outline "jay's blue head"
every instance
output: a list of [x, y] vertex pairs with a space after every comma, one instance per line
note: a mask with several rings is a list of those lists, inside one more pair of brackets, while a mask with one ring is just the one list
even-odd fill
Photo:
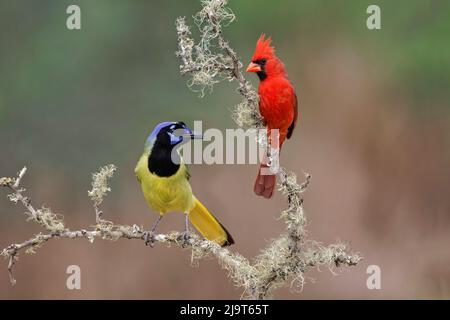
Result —
[[184, 141], [185, 138], [199, 138], [199, 136], [193, 133], [187, 126], [184, 122], [162, 122], [157, 125], [152, 132], [148, 137], [145, 145], [146, 149], [150, 149], [156, 142], [161, 145], [169, 147], [174, 147]]

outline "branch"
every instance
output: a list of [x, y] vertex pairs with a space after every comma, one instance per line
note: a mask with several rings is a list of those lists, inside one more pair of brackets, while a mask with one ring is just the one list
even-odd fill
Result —
[[[192, 249], [192, 259], [199, 259], [207, 255], [213, 255], [237, 285], [243, 289], [243, 298], [267, 299], [275, 289], [291, 281], [291, 286], [304, 287], [304, 274], [309, 268], [324, 265], [340, 267], [356, 265], [362, 258], [357, 254], [347, 254], [345, 245], [340, 243], [325, 247], [314, 241], [306, 239], [306, 219], [303, 209], [303, 195], [310, 182], [310, 175], [306, 174], [306, 180], [298, 185], [296, 175], [280, 169], [279, 189], [287, 198], [288, 206], [279, 216], [286, 222], [286, 232], [275, 239], [251, 262], [240, 254], [221, 247], [215, 243], [201, 238], [194, 234], [185, 240], [184, 233], [174, 232], [154, 236], [153, 242]], [[212, 90], [213, 85], [225, 79], [238, 82], [238, 91], [244, 98], [233, 112], [233, 117], [239, 127], [262, 128], [264, 123], [258, 109], [258, 96], [249, 82], [245, 80], [242, 71], [242, 65], [237, 54], [222, 36], [222, 26], [234, 22], [235, 16], [227, 6], [227, 0], [202, 0], [202, 10], [194, 16], [194, 20], [200, 31], [200, 40], [196, 43], [190, 37], [190, 30], [183, 17], [176, 20], [179, 47], [177, 54], [181, 62], [180, 69], [181, 75], [190, 75], [189, 87], [199, 92], [203, 97], [205, 89]], [[27, 168], [22, 169], [15, 178], [0, 178], [0, 186], [8, 189], [12, 192], [8, 197], [12, 202], [21, 204], [25, 207], [28, 220], [36, 223], [44, 229], [46, 233], [40, 233], [23, 242], [9, 245], [0, 254], [8, 259], [8, 268], [11, 284], [16, 284], [13, 272], [14, 266], [18, 259], [20, 252], [31, 253], [51, 239], [67, 239], [84, 238], [93, 243], [95, 239], [115, 241], [122, 239], [132, 239], [146, 241], [146, 233], [143, 228], [136, 225], [118, 225], [103, 219], [103, 213], [100, 207], [107, 193], [111, 191], [108, 185], [108, 179], [112, 178], [117, 167], [111, 165], [100, 168], [99, 172], [93, 174], [92, 189], [87, 192], [93, 203], [96, 225], [79, 230], [71, 230], [65, 226], [62, 216], [56, 214], [49, 208], [36, 209], [31, 203], [31, 197], [24, 195], [23, 180]]]
[[[64, 239], [86, 238], [91, 244], [96, 239], [100, 239], [114, 241], [121, 239], [132, 239], [146, 241], [145, 236], [145, 230], [135, 224], [131, 226], [127, 225], [116, 225], [112, 222], [101, 219], [101, 214], [100, 205], [103, 201], [104, 197], [110, 190], [107, 184], [107, 180], [112, 177], [117, 168], [113, 165], [109, 165], [101, 168], [99, 172], [93, 174], [92, 188], [88, 193], [93, 203], [95, 209], [97, 225], [83, 229], [77, 230], [71, 230], [65, 227], [63, 221], [48, 208], [36, 209], [31, 203], [31, 198], [24, 195], [25, 189], [21, 186], [22, 180], [27, 170], [26, 167], [22, 169], [16, 178], [5, 177], [0, 179], [0, 186], [8, 188], [13, 193], [8, 196], [11, 201], [15, 203], [21, 203], [25, 208], [28, 219], [39, 224], [46, 229], [47, 233], [40, 233], [23, 242], [12, 244], [2, 250], [0, 254], [8, 259], [8, 269], [11, 285], [15, 285], [16, 282], [13, 271], [15, 263], [18, 262], [19, 252], [24, 251], [29, 254], [33, 253], [46, 242], [53, 239]], [[197, 256], [205, 255], [205, 253], [211, 253], [217, 256], [220, 261], [229, 268], [233, 268], [236, 255], [212, 242], [201, 238], [194, 234], [190, 234], [190, 237], [186, 240], [183, 233], [177, 232], [173, 232], [166, 234], [158, 234], [154, 236], [153, 242], [170, 245], [174, 245], [185, 248], [188, 247], [195, 251]]]
[[113, 165], [107, 165], [109, 166], [102, 167], [99, 172], [92, 174], [92, 189], [88, 191], [88, 195], [91, 199], [95, 211], [96, 217], [96, 223], [101, 225], [102, 221], [102, 216], [103, 212], [100, 209], [100, 205], [101, 205], [106, 194], [111, 191], [107, 184], [107, 179], [112, 178], [117, 168]]
[[[245, 266], [246, 276], [235, 270], [231, 274], [237, 285], [245, 288], [244, 295], [249, 298], [258, 299], [268, 298], [274, 289], [283, 285], [290, 279], [294, 282], [299, 281], [302, 287], [304, 282], [303, 274], [308, 268], [323, 265], [334, 265], [338, 267], [343, 265], [354, 266], [362, 259], [358, 254], [350, 255], [346, 253], [346, 245], [338, 244], [323, 247], [312, 241], [306, 242], [306, 219], [303, 209], [303, 194], [310, 182], [311, 175], [307, 174], [305, 182], [299, 185], [295, 174], [280, 168], [279, 173], [279, 189], [287, 198], [288, 208], [281, 212], [280, 218], [284, 219], [287, 228], [286, 233], [276, 239], [256, 257], [253, 265]], [[259, 112], [258, 95], [251, 85], [245, 78], [242, 71], [242, 64], [237, 54], [222, 35], [222, 26], [227, 25], [235, 20], [234, 14], [227, 6], [229, 0], [201, 0], [202, 8], [193, 18], [200, 32], [200, 40], [196, 43], [191, 37], [190, 27], [186, 24], [186, 20], [183, 16], [176, 20], [176, 26], [178, 38], [178, 50], [176, 54], [181, 63], [180, 67], [181, 75], [191, 75], [188, 85], [191, 89], [200, 91], [202, 97], [205, 89], [212, 90], [213, 85], [224, 79], [231, 81], [235, 80], [238, 84], [238, 91], [243, 97], [242, 102], [233, 109], [232, 117], [239, 127], [254, 128], [264, 128], [263, 118]], [[267, 148], [267, 141], [261, 140], [260, 145]]]

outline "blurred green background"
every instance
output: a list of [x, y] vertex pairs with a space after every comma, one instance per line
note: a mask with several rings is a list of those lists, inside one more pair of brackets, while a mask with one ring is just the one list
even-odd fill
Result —
[[[445, 0], [401, 0], [395, 1], [325, 0], [233, 1], [229, 3], [237, 18], [224, 32], [245, 63], [249, 61], [257, 39], [262, 32], [269, 34], [297, 90], [300, 102], [300, 127], [286, 146], [281, 162], [299, 174], [303, 169], [313, 175], [313, 183], [305, 198], [311, 237], [328, 242], [346, 240], [366, 257], [362, 264], [335, 277], [327, 271], [310, 273], [315, 282], [308, 281], [302, 294], [293, 294], [286, 289], [279, 291], [278, 298], [450, 298], [449, 252], [446, 245], [450, 240], [450, 93], [450, 2]], [[93, 224], [93, 214], [85, 192], [90, 187], [90, 174], [103, 164], [115, 163], [120, 169], [112, 184], [113, 192], [105, 203], [105, 215], [116, 222], [149, 225], [157, 215], [148, 211], [132, 172], [147, 136], [157, 122], [170, 120], [203, 121], [203, 128], [234, 128], [229, 109], [240, 101], [233, 82], [217, 84], [212, 94], [201, 99], [186, 87], [187, 78], [179, 76], [179, 64], [174, 54], [177, 48], [174, 21], [179, 16], [191, 16], [200, 9], [199, 1], [98, 0], [92, 1], [0, 0], [0, 176], [11, 176], [26, 164], [30, 170], [24, 182], [37, 205], [44, 204], [65, 215], [68, 225], [74, 228]], [[0, 271], [0, 298], [236, 298], [240, 295], [214, 261], [201, 262], [198, 268], [191, 268], [189, 252], [176, 249], [156, 248], [152, 251], [141, 244], [124, 241], [115, 244], [96, 242], [94, 246], [82, 240], [63, 240], [47, 244], [33, 257], [23, 255], [17, 269], [18, 285], [9, 287], [6, 265]], [[237, 241], [235, 249], [250, 257], [283, 230], [282, 222], [274, 220], [285, 202], [279, 194], [270, 202], [257, 198], [251, 192], [256, 166], [192, 166], [192, 185], [199, 198], [224, 221]], [[25, 222], [21, 208], [12, 205], [4, 196], [0, 203], [0, 245], [4, 247], [41, 231], [38, 227]], [[74, 292], [65, 288], [65, 268], [70, 264], [80, 264], [83, 274], [83, 290]], [[371, 264], [381, 265], [383, 290], [367, 290], [365, 268]], [[366, 9], [371, 3], [381, 6], [382, 30], [371, 31], [366, 28]], [[82, 30], [66, 29], [66, 9], [71, 3], [81, 6]], [[163, 231], [182, 227], [181, 217], [173, 214], [164, 225]], [[257, 86], [257, 79], [250, 74], [248, 78]]]

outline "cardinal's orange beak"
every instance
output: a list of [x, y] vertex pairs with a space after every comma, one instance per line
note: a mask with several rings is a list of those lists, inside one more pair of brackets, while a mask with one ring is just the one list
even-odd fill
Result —
[[261, 72], [262, 70], [261, 71], [261, 66], [253, 62], [251, 62], [248, 66], [246, 70], [248, 72]]

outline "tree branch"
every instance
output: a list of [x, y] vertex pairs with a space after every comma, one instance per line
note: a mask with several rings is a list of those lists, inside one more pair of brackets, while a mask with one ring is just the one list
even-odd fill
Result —
[[[329, 245], [325, 247], [314, 241], [306, 239], [306, 219], [303, 209], [303, 194], [310, 182], [310, 175], [306, 174], [306, 180], [298, 185], [296, 175], [280, 169], [279, 189], [287, 198], [288, 207], [280, 213], [280, 218], [286, 222], [286, 232], [275, 239], [251, 262], [240, 254], [221, 247], [215, 243], [201, 238], [193, 233], [186, 241], [182, 233], [176, 232], [155, 235], [153, 242], [192, 249], [192, 259], [199, 259], [207, 255], [213, 255], [233, 280], [236, 286], [243, 288], [242, 298], [267, 299], [275, 289], [291, 281], [291, 287], [303, 288], [304, 274], [309, 268], [324, 265], [339, 267], [343, 265], [354, 266], [362, 259], [358, 254], [347, 254], [345, 245], [341, 243]], [[213, 85], [225, 79], [238, 82], [238, 91], [244, 98], [233, 112], [233, 118], [239, 127], [263, 128], [264, 122], [258, 110], [258, 96], [242, 72], [242, 65], [236, 53], [222, 35], [222, 26], [234, 22], [235, 16], [227, 6], [227, 0], [202, 0], [202, 9], [194, 16], [194, 20], [200, 31], [200, 40], [196, 43], [190, 38], [191, 34], [184, 18], [177, 18], [178, 48], [177, 54], [181, 62], [180, 69], [181, 75], [190, 75], [189, 87], [199, 92], [203, 97], [205, 89], [212, 90]], [[15, 178], [0, 178], [0, 186], [8, 189], [12, 192], [8, 197], [14, 203], [21, 203], [26, 209], [27, 220], [38, 223], [46, 232], [40, 233], [23, 242], [9, 245], [0, 254], [8, 260], [8, 268], [11, 284], [15, 285], [13, 270], [20, 252], [31, 253], [48, 241], [54, 239], [67, 239], [84, 238], [93, 243], [95, 239], [115, 241], [121, 239], [132, 239], [146, 241], [145, 232], [142, 227], [135, 225], [117, 225], [110, 221], [104, 220], [101, 205], [106, 194], [111, 191], [108, 185], [108, 179], [112, 178], [117, 168], [113, 165], [108, 165], [93, 174], [92, 189], [87, 193], [93, 203], [96, 225], [79, 230], [71, 230], [65, 226], [62, 216], [56, 214], [49, 208], [36, 209], [31, 203], [31, 198], [25, 195], [22, 180], [26, 172], [26, 168], [22, 169]], [[259, 142], [264, 145], [264, 141]]]
[[[251, 276], [244, 277], [246, 281], [240, 281], [239, 272], [234, 277], [236, 284], [245, 288], [245, 295], [250, 298], [257, 299], [267, 298], [275, 288], [283, 285], [291, 278], [294, 283], [297, 279], [302, 287], [304, 282], [303, 274], [307, 268], [325, 264], [339, 266], [343, 265], [354, 266], [362, 259], [358, 254], [348, 255], [345, 251], [346, 247], [342, 244], [337, 244], [326, 247], [319, 246], [315, 241], [306, 241], [306, 219], [303, 209], [303, 193], [309, 184], [311, 176], [307, 173], [305, 182], [299, 185], [295, 173], [286, 173], [286, 169], [280, 168], [278, 172], [279, 178], [279, 190], [286, 196], [288, 203], [288, 208], [281, 212], [281, 217], [286, 222], [287, 232], [276, 239], [256, 257], [253, 265], [248, 269]], [[245, 78], [242, 71], [242, 64], [237, 54], [222, 36], [222, 26], [227, 25], [235, 20], [234, 14], [227, 6], [229, 0], [201, 0], [202, 8], [193, 18], [200, 32], [200, 40], [196, 43], [191, 37], [191, 32], [184, 17], [178, 18], [176, 22], [179, 49], [176, 53], [181, 63], [180, 69], [182, 75], [190, 74], [191, 80], [187, 83], [190, 88], [198, 85], [202, 96], [206, 88], [211, 90], [213, 85], [224, 79], [238, 81], [238, 91], [243, 97], [242, 102], [233, 109], [232, 117], [238, 126], [248, 128], [264, 128], [264, 122], [259, 110], [257, 93]], [[259, 140], [260, 146], [267, 148], [267, 141]]]
[[[28, 219], [39, 224], [46, 229], [47, 233], [40, 233], [23, 242], [10, 245], [1, 251], [0, 255], [8, 259], [8, 269], [11, 283], [13, 286], [16, 282], [13, 273], [13, 268], [18, 259], [19, 252], [34, 253], [35, 250], [51, 239], [65, 239], [84, 238], [93, 243], [95, 239], [99, 239], [115, 241], [121, 239], [133, 239], [145, 241], [145, 229], [136, 225], [116, 225], [112, 222], [101, 219], [100, 206], [106, 194], [110, 189], [107, 184], [107, 179], [112, 177], [117, 168], [113, 165], [109, 165], [101, 168], [99, 172], [93, 174], [92, 188], [88, 193], [93, 203], [96, 215], [97, 225], [85, 229], [73, 230], [66, 228], [61, 218], [59, 218], [48, 208], [36, 209], [31, 203], [31, 198], [22, 194], [26, 191], [21, 185], [22, 180], [27, 170], [25, 166], [15, 178], [4, 177], [0, 179], [0, 186], [10, 189], [13, 193], [8, 196], [11, 201], [15, 203], [21, 203], [25, 208]], [[187, 241], [183, 236], [185, 234], [178, 232], [172, 232], [167, 234], [156, 234], [153, 240], [154, 242], [175, 245], [182, 247], [191, 247], [200, 253], [206, 251], [226, 256], [226, 254], [219, 252], [220, 246], [207, 240], [203, 239], [192, 233]]]

